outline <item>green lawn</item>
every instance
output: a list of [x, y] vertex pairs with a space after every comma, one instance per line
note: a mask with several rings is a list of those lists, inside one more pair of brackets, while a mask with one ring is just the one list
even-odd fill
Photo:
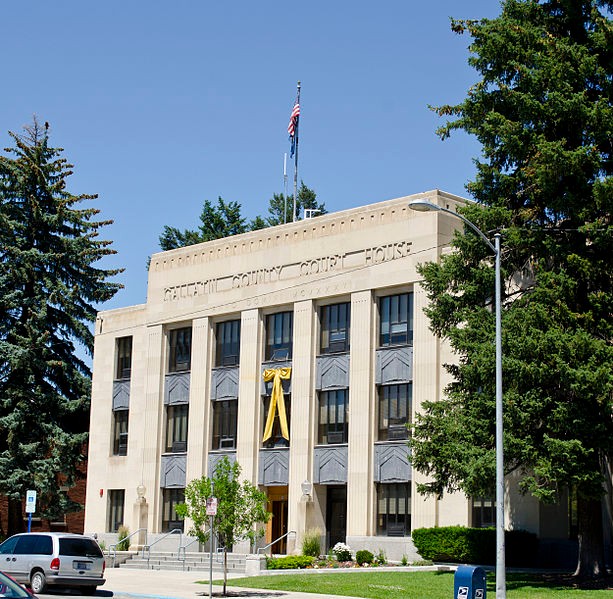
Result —
[[[343, 595], [375, 599], [453, 599], [454, 574], [449, 572], [396, 572], [387, 570], [362, 572], [293, 574], [255, 577], [228, 580], [228, 586], [237, 586], [264, 589], [309, 592], [331, 595]], [[613, 598], [613, 590], [585, 590], [570, 588], [560, 583], [551, 582], [538, 575], [507, 574], [507, 594], [510, 599], [598, 599]], [[495, 597], [494, 573], [489, 573], [488, 578], [488, 597]]]

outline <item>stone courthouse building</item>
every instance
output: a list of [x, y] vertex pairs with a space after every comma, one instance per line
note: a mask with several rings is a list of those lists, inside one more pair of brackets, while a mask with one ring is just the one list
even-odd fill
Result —
[[[275, 552], [299, 552], [304, 531], [319, 527], [326, 549], [343, 540], [354, 549], [384, 550], [390, 559], [414, 555], [409, 534], [417, 527], [494, 524], [493, 502], [453, 493], [440, 500], [416, 494], [421, 475], [412, 469], [406, 443], [407, 427], [424, 401], [439, 399], [449, 378], [442, 364], [453, 360], [448, 348], [431, 333], [424, 309], [427, 297], [419, 284], [418, 263], [436, 260], [447, 248], [458, 220], [442, 213], [418, 213], [407, 208], [410, 199], [426, 199], [452, 209], [466, 201], [438, 190], [391, 200], [157, 254], [151, 258], [146, 304], [99, 313], [96, 327], [85, 533], [112, 534], [123, 523], [133, 532], [142, 526], [151, 537], [186, 525], [176, 517], [175, 506], [183, 500], [186, 482], [211, 472], [223, 455], [240, 462], [243, 476], [266, 492], [272, 516], [260, 545], [275, 541]], [[514, 505], [507, 509], [508, 527], [528, 529], [546, 538], [568, 539], [571, 524], [565, 506], [543, 506], [529, 497], [519, 497], [513, 480], [506, 481]], [[284, 396], [270, 400], [276, 376]]]

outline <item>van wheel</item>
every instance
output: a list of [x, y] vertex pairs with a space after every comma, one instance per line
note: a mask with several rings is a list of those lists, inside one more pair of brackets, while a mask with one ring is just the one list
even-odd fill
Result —
[[42, 571], [38, 570], [31, 574], [30, 582], [30, 586], [34, 594], [41, 594], [46, 590], [47, 586], [45, 575]]

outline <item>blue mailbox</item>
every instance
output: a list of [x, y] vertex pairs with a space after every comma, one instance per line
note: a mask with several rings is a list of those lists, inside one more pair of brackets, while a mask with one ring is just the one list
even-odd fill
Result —
[[456, 571], [454, 578], [454, 599], [486, 599], [486, 575], [483, 568], [474, 566], [459, 566]]

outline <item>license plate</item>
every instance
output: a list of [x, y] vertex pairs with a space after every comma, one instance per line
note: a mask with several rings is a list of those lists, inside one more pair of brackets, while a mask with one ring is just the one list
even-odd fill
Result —
[[90, 570], [91, 568], [91, 563], [85, 562], [74, 562], [74, 569], [79, 570]]

